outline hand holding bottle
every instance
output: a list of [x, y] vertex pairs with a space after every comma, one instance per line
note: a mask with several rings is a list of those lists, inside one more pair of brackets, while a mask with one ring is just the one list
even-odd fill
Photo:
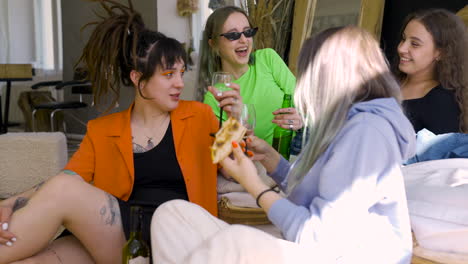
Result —
[[[286, 125], [286, 129], [283, 123], [279, 124], [275, 128], [273, 132], [273, 140], [272, 147], [278, 151], [285, 159], [289, 160], [290, 152], [290, 146], [293, 135], [292, 128], [293, 130], [293, 126], [292, 122], [287, 121], [286, 123], [291, 123]], [[283, 109], [288, 108], [286, 109], [291, 109], [292, 104], [291, 99], [291, 95], [285, 93], [284, 95], [282, 106]], [[282, 119], [283, 120], [291, 120], [289, 119]], [[285, 115], [284, 113], [280, 115]]]
[[303, 124], [302, 119], [296, 109], [292, 107], [287, 107], [289, 108], [281, 108], [273, 112], [275, 116], [272, 122], [285, 129], [288, 129], [296, 131], [302, 128]]

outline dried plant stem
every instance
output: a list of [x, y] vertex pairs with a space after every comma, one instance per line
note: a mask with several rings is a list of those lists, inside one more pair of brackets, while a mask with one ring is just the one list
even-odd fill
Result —
[[242, 5], [244, 9], [246, 9], [254, 24], [254, 25], [259, 27], [259, 33], [257, 34], [255, 42], [256, 48], [274, 48], [282, 58], [286, 60], [288, 47], [290, 42], [289, 36], [291, 31], [294, 4], [295, 0], [244, 0]]

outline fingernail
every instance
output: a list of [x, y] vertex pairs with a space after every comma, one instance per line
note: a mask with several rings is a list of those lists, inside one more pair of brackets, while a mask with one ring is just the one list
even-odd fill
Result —
[[245, 147], [246, 144], [244, 142], [240, 142], [241, 147]]
[[253, 157], [254, 155], [255, 154], [251, 151], [249, 150], [248, 149], [247, 154], [249, 157]]
[[222, 92], [218, 92], [217, 95], [218, 97], [222, 96]]
[[225, 83], [225, 86], [230, 87], [231, 83]]
[[8, 223], [3, 223], [2, 226], [3, 231], [4, 230], [8, 230]]
[[247, 138], [246, 142], [247, 141], [249, 143], [253, 142], [252, 141], [251, 138]]
[[7, 243], [6, 241], [6, 245], [10, 247], [12, 246], [12, 242], [8, 241]]
[[220, 107], [220, 103], [218, 103], [217, 106]]
[[16, 237], [14, 237], [10, 240], [13, 242], [16, 242], [17, 241]]
[[233, 148], [237, 148], [238, 147], [238, 143], [234, 141], [232, 141], [232, 144]]
[[243, 147], [242, 146], [242, 151], [245, 152], [245, 148]]

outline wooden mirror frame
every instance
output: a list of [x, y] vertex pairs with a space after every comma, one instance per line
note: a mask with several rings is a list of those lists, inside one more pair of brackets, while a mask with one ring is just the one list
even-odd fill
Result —
[[[311, 35], [309, 31], [312, 27], [317, 3], [317, 0], [296, 0], [294, 11], [294, 18], [292, 30], [291, 44], [289, 56], [289, 68], [294, 74], [296, 73], [297, 61], [302, 44], [306, 38]], [[384, 10], [385, 0], [361, 0], [361, 5], [359, 14], [358, 25], [363, 28], [374, 34], [379, 41], [380, 39]]]

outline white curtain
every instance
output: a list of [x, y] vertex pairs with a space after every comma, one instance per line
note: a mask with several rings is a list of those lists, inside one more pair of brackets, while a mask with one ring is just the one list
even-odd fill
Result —
[[0, 0], [0, 54], [0, 63], [8, 63], [9, 61], [9, 49], [8, 34], [9, 36], [8, 29], [8, 0]]

